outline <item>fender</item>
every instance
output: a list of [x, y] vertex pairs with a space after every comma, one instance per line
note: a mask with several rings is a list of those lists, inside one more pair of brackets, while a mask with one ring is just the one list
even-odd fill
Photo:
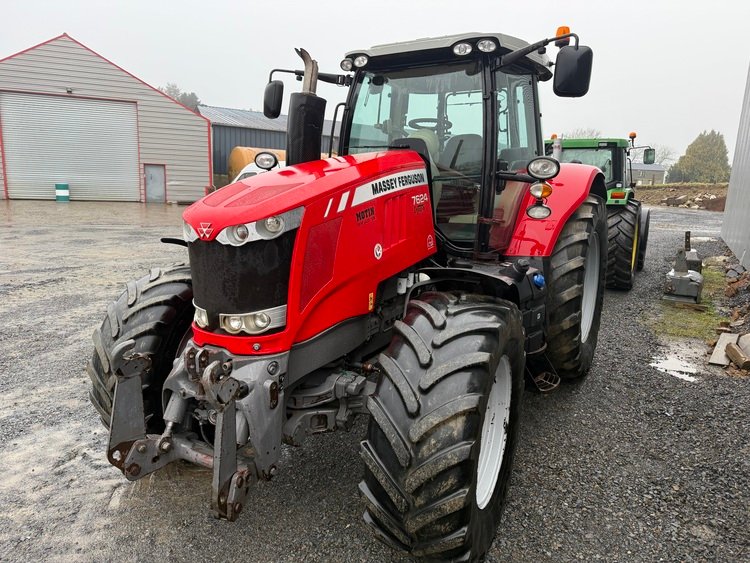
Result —
[[582, 164], [561, 163], [560, 173], [548, 183], [552, 186], [554, 192], [547, 198], [546, 203], [553, 211], [547, 219], [534, 219], [526, 215], [526, 209], [535, 203], [535, 199], [528, 192], [520, 207], [510, 244], [505, 253], [508, 256], [523, 256], [527, 257], [540, 256], [550, 256], [564, 226], [568, 219], [587, 197], [591, 194], [607, 199], [607, 193], [603, 175], [597, 167]]

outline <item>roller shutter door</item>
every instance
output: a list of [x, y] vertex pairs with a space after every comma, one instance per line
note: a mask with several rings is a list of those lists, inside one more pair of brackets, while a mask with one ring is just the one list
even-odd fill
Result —
[[9, 198], [16, 199], [55, 199], [55, 183], [69, 183], [71, 200], [140, 201], [137, 119], [135, 103], [4, 92], [0, 94], [0, 111]]

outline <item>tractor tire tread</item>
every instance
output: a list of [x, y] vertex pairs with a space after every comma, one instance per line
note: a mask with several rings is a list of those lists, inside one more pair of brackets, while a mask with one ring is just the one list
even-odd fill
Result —
[[360, 493], [366, 504], [365, 521], [379, 539], [388, 545], [419, 555], [457, 560], [487, 549], [492, 538], [486, 534], [487, 518], [499, 518], [499, 514], [483, 512], [483, 524], [471, 523], [469, 516], [475, 508], [474, 490], [471, 484], [476, 478], [475, 467], [479, 438], [476, 432], [484, 414], [485, 395], [480, 389], [490, 387], [492, 375], [503, 354], [512, 362], [513, 404], [502, 476], [498, 481], [493, 509], [501, 510], [516, 439], [518, 404], [523, 388], [524, 337], [521, 314], [515, 305], [482, 296], [436, 292], [425, 292], [409, 304], [403, 321], [396, 322], [392, 345], [378, 357], [383, 373], [375, 392], [368, 400], [371, 417], [367, 438], [361, 443], [361, 454], [365, 461], [365, 478], [360, 485]]
[[[162, 419], [154, 414], [161, 414], [161, 384], [171, 368], [175, 352], [180, 340], [189, 329], [193, 314], [191, 278], [188, 265], [177, 264], [166, 268], [152, 268], [147, 275], [137, 280], [128, 281], [121, 296], [108, 306], [104, 321], [93, 333], [94, 352], [86, 367], [91, 383], [89, 397], [105, 426], [109, 427], [117, 378], [112, 369], [111, 360], [111, 350], [120, 343], [131, 339], [135, 340], [135, 351], [151, 356], [153, 364], [151, 370], [145, 375], [142, 384], [144, 396], [144, 413], [147, 419], [158, 425], [162, 424]], [[159, 426], [147, 428], [150, 432]]]

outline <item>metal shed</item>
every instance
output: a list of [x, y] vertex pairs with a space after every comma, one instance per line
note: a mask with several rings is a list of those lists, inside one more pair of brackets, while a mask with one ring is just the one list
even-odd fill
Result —
[[[287, 115], [281, 115], [276, 119], [267, 119], [262, 112], [246, 110], [202, 105], [198, 105], [198, 112], [210, 121], [212, 126], [213, 166], [215, 174], [227, 174], [229, 154], [235, 146], [253, 147], [273, 149], [286, 149]], [[332, 121], [326, 120], [324, 124], [322, 147], [324, 152], [328, 152]], [[337, 148], [339, 123], [337, 123], [334, 139], [334, 152]]]
[[56, 183], [69, 184], [70, 200], [147, 201], [191, 202], [203, 196], [212, 184], [210, 152], [210, 125], [208, 121], [108, 60], [68, 35], [65, 34], [0, 60], [0, 197], [7, 199], [54, 199]]
[[750, 213], [750, 71], [749, 69], [735, 150], [721, 234], [722, 238], [745, 267], [750, 269], [750, 221], [748, 217]]

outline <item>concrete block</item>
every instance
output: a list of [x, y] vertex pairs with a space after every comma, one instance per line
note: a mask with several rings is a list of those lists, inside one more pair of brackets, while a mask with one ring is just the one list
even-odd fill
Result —
[[729, 365], [730, 361], [729, 357], [726, 354], [726, 348], [727, 344], [738, 344], [739, 334], [723, 333], [719, 335], [717, 343], [709, 360], [709, 364], [714, 365], [719, 365], [725, 367]]

